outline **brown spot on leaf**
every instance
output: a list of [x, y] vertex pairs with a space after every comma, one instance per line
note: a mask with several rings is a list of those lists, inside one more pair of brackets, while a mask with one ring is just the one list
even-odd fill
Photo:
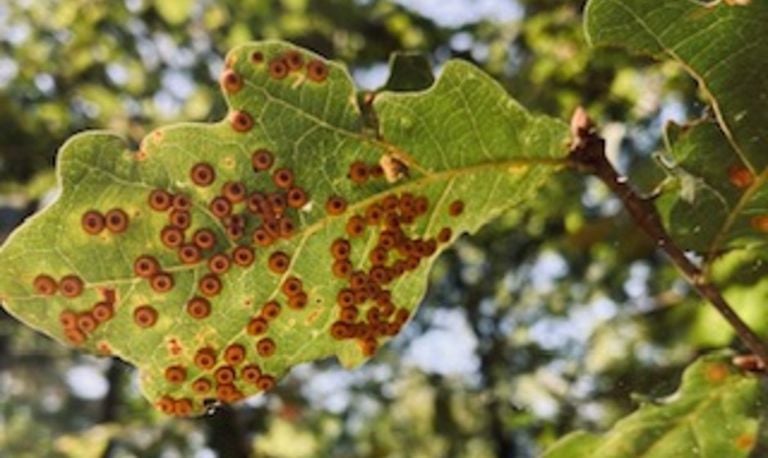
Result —
[[263, 334], [267, 331], [269, 326], [267, 322], [264, 318], [260, 317], [255, 318], [251, 319], [247, 326], [247, 334], [255, 336]]
[[188, 301], [186, 309], [188, 314], [193, 318], [198, 319], [202, 319], [206, 318], [210, 315], [211, 311], [211, 306], [210, 302], [206, 299], [200, 296], [196, 296]]
[[459, 200], [454, 200], [449, 206], [449, 215], [455, 217], [456, 217], [462, 214], [464, 209], [464, 205], [463, 201]]
[[188, 211], [192, 208], [192, 203], [190, 199], [187, 195], [183, 194], [178, 194], [173, 196], [172, 203], [172, 207], [177, 210], [184, 211]]
[[280, 274], [286, 272], [290, 264], [290, 257], [285, 253], [281, 251], [276, 251], [270, 255], [268, 262], [268, 266], [270, 270], [274, 273]]
[[210, 249], [214, 247], [216, 243], [216, 237], [215, 233], [211, 230], [206, 228], [202, 228], [194, 232], [193, 238], [193, 242], [198, 248], [202, 250], [206, 250]]
[[103, 215], [99, 212], [94, 210], [89, 210], [82, 215], [81, 222], [84, 231], [91, 235], [96, 235], [102, 232], [105, 227], [105, 219]]
[[350, 261], [345, 259], [341, 259], [334, 262], [332, 266], [332, 272], [335, 277], [342, 279], [348, 278], [353, 270], [353, 267]]
[[264, 57], [262, 52], [258, 51], [253, 51], [250, 56], [250, 58], [251, 62], [255, 64], [259, 64], [263, 62], [264, 61]]
[[157, 292], [167, 292], [171, 290], [174, 286], [174, 282], [173, 278], [169, 273], [165, 272], [160, 272], [150, 277], [150, 285], [153, 290]]
[[229, 94], [233, 94], [238, 92], [242, 89], [243, 85], [243, 80], [241, 76], [231, 69], [226, 69], [222, 74], [220, 79], [220, 83], [222, 88], [225, 92]]
[[244, 381], [248, 383], [255, 384], [257, 383], [262, 374], [260, 368], [256, 364], [252, 364], [244, 367], [241, 371], [241, 376]]
[[337, 304], [342, 307], [347, 307], [355, 305], [355, 296], [354, 292], [350, 289], [345, 288], [339, 291], [337, 295]]
[[337, 260], [348, 259], [351, 253], [351, 245], [347, 239], [341, 238], [337, 238], [332, 242], [330, 250], [333, 258]]
[[722, 363], [710, 363], [705, 368], [705, 377], [709, 382], [714, 384], [718, 384], [726, 380], [730, 374], [728, 366]]
[[265, 228], [259, 227], [254, 230], [252, 235], [253, 243], [259, 246], [264, 247], [271, 245], [275, 241]]
[[736, 437], [736, 446], [739, 450], [746, 451], [750, 451], [756, 446], [757, 440], [754, 434], [744, 433]]
[[241, 182], [237, 181], [227, 181], [222, 187], [222, 195], [233, 204], [239, 203], [244, 201], [246, 196], [246, 189], [245, 185]]
[[270, 169], [274, 162], [274, 155], [268, 150], [263, 148], [255, 151], [252, 155], [252, 166], [255, 171], [264, 171]]
[[302, 281], [298, 278], [294, 276], [289, 276], [283, 283], [281, 287], [282, 292], [287, 296], [290, 297], [294, 296], [301, 292], [303, 288]]
[[296, 310], [303, 309], [307, 305], [308, 301], [308, 295], [302, 291], [295, 295], [290, 297], [288, 301], [289, 307]]
[[198, 284], [198, 289], [206, 296], [210, 297], [218, 295], [221, 291], [222, 287], [221, 281], [218, 275], [211, 273], [204, 275], [199, 281]]
[[209, 392], [212, 388], [212, 383], [206, 378], [202, 377], [195, 380], [192, 384], [192, 390], [199, 394], [204, 394]]
[[334, 195], [328, 198], [325, 207], [327, 213], [331, 215], [338, 215], [342, 214], [346, 210], [347, 206], [346, 200], [339, 196]]
[[97, 353], [103, 356], [108, 356], [112, 354], [112, 349], [108, 342], [103, 340], [98, 342], [97, 347]]
[[232, 205], [230, 201], [222, 196], [220, 196], [215, 198], [210, 202], [209, 207], [212, 213], [218, 218], [222, 219], [231, 214], [232, 210]]
[[190, 177], [193, 183], [197, 185], [197, 186], [206, 187], [210, 185], [215, 181], [216, 175], [214, 168], [208, 162], [200, 162], [193, 166], [190, 171]]
[[325, 81], [329, 74], [329, 69], [326, 64], [321, 61], [317, 59], [311, 59], [307, 65], [306, 72], [307, 77], [312, 81], [317, 83], [321, 83]]
[[286, 199], [289, 207], [296, 209], [302, 208], [306, 204], [308, 200], [307, 194], [305, 190], [299, 187], [294, 187], [289, 189], [286, 195]]
[[277, 80], [282, 80], [288, 75], [289, 71], [288, 65], [286, 63], [283, 59], [278, 57], [278, 58], [273, 59], [269, 62], [269, 66], [268, 68], [270, 77]]
[[251, 116], [246, 112], [241, 110], [239, 111], [235, 111], [231, 114], [230, 118], [230, 122], [232, 127], [236, 132], [243, 133], [250, 131], [253, 126], [254, 122]]
[[115, 234], [119, 234], [126, 231], [129, 223], [129, 218], [127, 214], [124, 210], [117, 208], [110, 210], [105, 214], [105, 224], [108, 230]]
[[148, 305], [144, 305], [136, 308], [133, 314], [134, 322], [140, 327], [144, 328], [148, 328], [154, 326], [158, 318], [158, 313], [152, 306]]
[[358, 342], [360, 346], [362, 352], [364, 356], [369, 357], [373, 356], [376, 352], [378, 347], [377, 339], [370, 337]]
[[160, 270], [160, 266], [157, 260], [153, 256], [147, 255], [142, 255], [137, 258], [134, 263], [133, 268], [135, 275], [141, 278], [149, 278]]
[[448, 243], [451, 240], [452, 236], [452, 231], [449, 227], [445, 227], [440, 230], [440, 231], [437, 236], [437, 241], [442, 244]]
[[99, 323], [103, 323], [110, 320], [114, 317], [114, 307], [112, 303], [106, 302], [100, 302], [95, 304], [92, 310], [92, 315]]
[[280, 304], [276, 301], [273, 300], [268, 302], [262, 307], [261, 312], [261, 316], [268, 320], [273, 320], [278, 317], [281, 311]]
[[190, 211], [175, 209], [170, 213], [169, 220], [171, 225], [176, 227], [180, 229], [187, 229], [191, 224], [191, 216], [189, 212]]
[[192, 411], [192, 401], [186, 398], [185, 398], [174, 401], [173, 414], [179, 417], [186, 417], [190, 415]]
[[357, 237], [361, 236], [364, 232], [366, 227], [366, 222], [362, 217], [358, 215], [354, 215], [348, 220], [345, 228], [346, 232], [349, 237]]
[[166, 367], [164, 374], [166, 381], [173, 384], [179, 384], [186, 380], [187, 376], [187, 372], [185, 368], [178, 365]]
[[294, 174], [290, 169], [286, 168], [280, 168], [275, 170], [272, 176], [273, 181], [275, 185], [279, 188], [284, 189], [289, 189], [293, 186], [294, 180]]
[[162, 242], [166, 247], [171, 248], [176, 248], [182, 245], [184, 241], [184, 234], [180, 228], [173, 226], [165, 226], [161, 231], [160, 237]]
[[160, 398], [156, 403], [156, 407], [164, 413], [168, 415], [174, 414], [174, 400], [169, 396], [165, 395]]
[[74, 298], [79, 296], [82, 292], [84, 287], [84, 283], [78, 276], [74, 275], [67, 275], [62, 277], [59, 283], [59, 289], [62, 295], [68, 298]]
[[71, 310], [66, 309], [59, 313], [59, 323], [63, 328], [68, 329], [75, 328], [77, 324], [77, 314]]
[[760, 232], [764, 233], [768, 233], [768, 215], [759, 215], [751, 218], [751, 224], [754, 229]]
[[303, 57], [300, 52], [294, 50], [290, 50], [285, 53], [283, 59], [285, 63], [290, 71], [297, 71], [301, 69], [304, 65], [304, 61]]
[[205, 347], [198, 350], [195, 355], [194, 360], [195, 365], [204, 370], [208, 370], [214, 367], [216, 363], [217, 356], [215, 351], [210, 347]]
[[214, 255], [209, 259], [208, 264], [208, 268], [214, 273], [219, 275], [225, 273], [229, 270], [231, 264], [230, 259], [227, 255], [222, 253], [219, 253]]
[[271, 356], [275, 353], [276, 349], [276, 345], [274, 341], [270, 338], [263, 338], [258, 341], [256, 345], [257, 351], [259, 355], [266, 358]]
[[153, 210], [162, 212], [167, 210], [171, 207], [172, 203], [172, 198], [171, 194], [161, 189], [154, 189], [150, 194], [148, 199], [149, 205]]
[[84, 343], [86, 339], [86, 334], [75, 328], [65, 329], [64, 334], [65, 338], [70, 344], [78, 346]]
[[90, 312], [81, 312], [77, 317], [77, 327], [82, 331], [86, 333], [90, 333], [95, 330], [98, 325], [98, 322], [93, 316]]
[[350, 164], [348, 174], [348, 178], [352, 181], [357, 184], [363, 184], [368, 180], [368, 176], [369, 168], [364, 162], [360, 161], [355, 161]]
[[246, 352], [245, 347], [239, 344], [232, 344], [225, 349], [224, 355], [224, 359], [228, 364], [232, 366], [236, 366], [240, 364], [245, 360]]
[[183, 348], [176, 337], [170, 337], [166, 345], [168, 352], [173, 356], [177, 356], [181, 354], [183, 350]]
[[58, 285], [55, 280], [55, 279], [48, 275], [40, 274], [33, 279], [33, 286], [37, 294], [45, 296], [50, 296], [56, 293], [58, 289]]
[[179, 259], [183, 264], [190, 265], [200, 262], [202, 255], [200, 249], [197, 245], [191, 244], [187, 244], [180, 247], [178, 253]]
[[214, 373], [214, 377], [218, 384], [229, 384], [235, 380], [235, 373], [233, 368], [229, 366], [222, 366], [217, 369]]
[[234, 249], [232, 254], [232, 258], [235, 264], [242, 267], [248, 267], [253, 263], [255, 258], [255, 254], [253, 249], [249, 247], [244, 245], [240, 245]]
[[346, 322], [336, 321], [331, 327], [331, 334], [334, 339], [339, 340], [343, 340], [351, 337], [352, 334], [350, 326]]

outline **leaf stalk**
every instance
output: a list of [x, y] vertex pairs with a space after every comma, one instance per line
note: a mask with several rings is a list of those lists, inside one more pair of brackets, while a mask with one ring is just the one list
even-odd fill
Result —
[[700, 267], [696, 265], [674, 241], [666, 230], [652, 200], [641, 197], [633, 188], [626, 177], [620, 175], [607, 158], [605, 152], [605, 141], [596, 131], [595, 127], [583, 108], [578, 108], [572, 117], [571, 124], [572, 143], [570, 147], [569, 164], [576, 169], [599, 178], [622, 202], [625, 208], [640, 229], [654, 241], [660, 249], [664, 251], [694, 289], [718, 311], [732, 327], [747, 348], [763, 362], [762, 367], [768, 367], [768, 348], [763, 340], [744, 322], [725, 299], [717, 286], [711, 283]]

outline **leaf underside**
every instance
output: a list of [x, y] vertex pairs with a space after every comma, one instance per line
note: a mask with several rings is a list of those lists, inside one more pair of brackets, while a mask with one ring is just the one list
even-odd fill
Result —
[[759, 412], [763, 401], [759, 379], [755, 376], [742, 373], [730, 364], [726, 356], [710, 355], [700, 359], [686, 369], [679, 390], [668, 398], [651, 403], [645, 403], [634, 413], [620, 420], [605, 434], [594, 434], [581, 431], [570, 434], [557, 443], [542, 456], [545, 458], [578, 458], [585, 457], [615, 458], [722, 457], [747, 457], [758, 443], [759, 429]]
[[621, 45], [636, 53], [643, 53], [678, 61], [697, 80], [712, 109], [713, 115], [685, 126], [669, 125], [667, 134], [669, 146], [668, 166], [670, 177], [666, 187], [670, 191], [659, 200], [659, 208], [673, 237], [684, 248], [704, 254], [707, 266], [727, 251], [747, 248], [762, 258], [768, 231], [768, 192], [765, 185], [768, 174], [768, 36], [765, 32], [768, 21], [768, 1], [724, 1], [700, 2], [688, 0], [591, 0], [587, 7], [586, 26], [588, 36], [595, 45]]
[[383, 92], [365, 101], [378, 122], [374, 127], [361, 114], [355, 87], [344, 67], [284, 42], [268, 41], [244, 45], [229, 52], [220, 83], [231, 111], [223, 121], [209, 124], [179, 124], [158, 129], [145, 138], [138, 151], [130, 151], [124, 141], [108, 133], [94, 132], [74, 136], [61, 149], [57, 164], [61, 193], [55, 202], [20, 226], [0, 251], [0, 295], [7, 310], [27, 324], [63, 342], [97, 353], [117, 356], [139, 367], [142, 392], [162, 411], [180, 416], [197, 415], [215, 402], [233, 402], [269, 388], [294, 365], [335, 355], [348, 368], [362, 363], [402, 328], [425, 293], [428, 271], [436, 256], [462, 233], [473, 232], [502, 212], [522, 205], [559, 165], [567, 151], [567, 129], [561, 122], [528, 114], [495, 82], [472, 65], [459, 61], [448, 62], [434, 86], [419, 92]]

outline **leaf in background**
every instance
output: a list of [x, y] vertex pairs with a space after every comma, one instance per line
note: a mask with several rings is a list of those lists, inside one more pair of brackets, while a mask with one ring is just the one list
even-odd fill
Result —
[[157, 12], [162, 18], [170, 24], [177, 25], [186, 21], [190, 16], [193, 10], [194, 4], [191, 0], [155, 0], [154, 5]]
[[414, 91], [428, 89], [434, 82], [434, 77], [431, 65], [427, 57], [423, 53], [403, 52], [392, 54], [390, 61], [390, 75], [383, 89], [391, 91]]
[[695, 250], [707, 255], [707, 262], [711, 262], [724, 251], [736, 247], [762, 247], [768, 229], [768, 216], [765, 183], [768, 178], [768, 108], [768, 35], [764, 32], [768, 19], [768, 2], [701, 2], [678, 0], [590, 0], [586, 14], [586, 29], [592, 43], [598, 45], [621, 45], [634, 52], [651, 54], [659, 58], [670, 58], [680, 62], [699, 83], [713, 109], [717, 123], [701, 120], [684, 127], [671, 126], [669, 134], [672, 174], [676, 177], [674, 193], [661, 200], [660, 209], [670, 229], [683, 248]]
[[462, 233], [473, 232], [505, 210], [525, 204], [560, 165], [567, 150], [567, 128], [556, 120], [528, 115], [496, 82], [468, 63], [449, 61], [435, 85], [424, 92], [379, 94], [373, 105], [382, 130], [371, 133], [364, 125], [351, 78], [343, 67], [283, 42], [261, 42], [238, 47], [229, 54], [221, 82], [231, 111], [224, 121], [211, 124], [181, 124], [159, 129], [145, 138], [138, 152], [131, 152], [120, 138], [99, 131], [75, 136], [63, 146], [57, 161], [62, 192], [57, 201], [19, 228], [0, 251], [0, 296], [10, 312], [32, 327], [93, 352], [115, 355], [139, 367], [143, 393], [165, 412], [179, 415], [200, 414], [213, 401], [233, 402], [270, 387], [293, 365], [335, 355], [348, 368], [363, 362], [403, 327], [425, 293], [428, 271], [436, 256]]
[[558, 442], [544, 454], [543, 458], [579, 458], [583, 457], [622, 458], [720, 457], [736, 458], [749, 456], [758, 441], [758, 430], [760, 413], [764, 396], [759, 379], [751, 374], [745, 374], [733, 367], [725, 356], [711, 355], [702, 358], [685, 370], [680, 389], [669, 397], [654, 403], [646, 403], [629, 416], [618, 421], [610, 431], [599, 435], [581, 431], [570, 434]]

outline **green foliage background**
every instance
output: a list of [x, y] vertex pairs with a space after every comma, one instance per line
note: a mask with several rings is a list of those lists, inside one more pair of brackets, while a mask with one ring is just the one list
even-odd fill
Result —
[[[181, 421], [161, 417], [138, 395], [134, 372], [118, 361], [99, 360], [68, 350], [3, 316], [0, 322], [0, 448], [10, 456], [81, 456], [87, 448], [96, 456], [160, 456], [167, 452], [183, 456], [232, 456], [250, 449], [258, 456], [504, 456], [534, 456], [571, 429], [604, 430], [637, 406], [631, 392], [660, 397], [678, 385], [683, 367], [703, 351], [732, 343], [733, 337], [724, 322], [706, 308], [627, 219], [620, 206], [597, 182], [570, 174], [552, 182], [527, 214], [511, 213], [443, 255], [432, 275], [432, 288], [413, 324], [371, 362], [354, 373], [344, 373], [333, 360], [298, 368], [272, 394], [202, 419]], [[361, 81], [381, 70], [391, 52], [401, 50], [425, 51], [436, 65], [459, 56], [481, 65], [529, 109], [566, 119], [578, 104], [585, 104], [604, 129], [611, 157], [649, 191], [662, 175], [650, 155], [661, 148], [662, 122], [696, 117], [705, 110], [693, 81], [675, 64], [630, 57], [619, 51], [587, 48], [582, 29], [581, 2], [519, 0], [521, 17], [500, 22], [492, 16], [463, 23], [444, 23], [387, 0], [203, 1], [128, 0], [120, 3], [88, 0], [19, 2], [0, 0], [0, 213], [3, 236], [53, 195], [52, 154], [69, 135], [87, 128], [110, 128], [136, 143], [153, 127], [177, 120], [217, 120], [226, 111], [216, 81], [226, 50], [250, 39], [282, 38], [346, 62]], [[472, 341], [464, 370], [449, 370], [409, 355], [425, 350], [433, 360], [460, 358], [458, 349], [439, 347], [439, 336], [451, 341], [458, 328]], [[768, 292], [765, 281], [747, 287], [734, 282], [725, 291], [743, 314], [758, 314]]]

